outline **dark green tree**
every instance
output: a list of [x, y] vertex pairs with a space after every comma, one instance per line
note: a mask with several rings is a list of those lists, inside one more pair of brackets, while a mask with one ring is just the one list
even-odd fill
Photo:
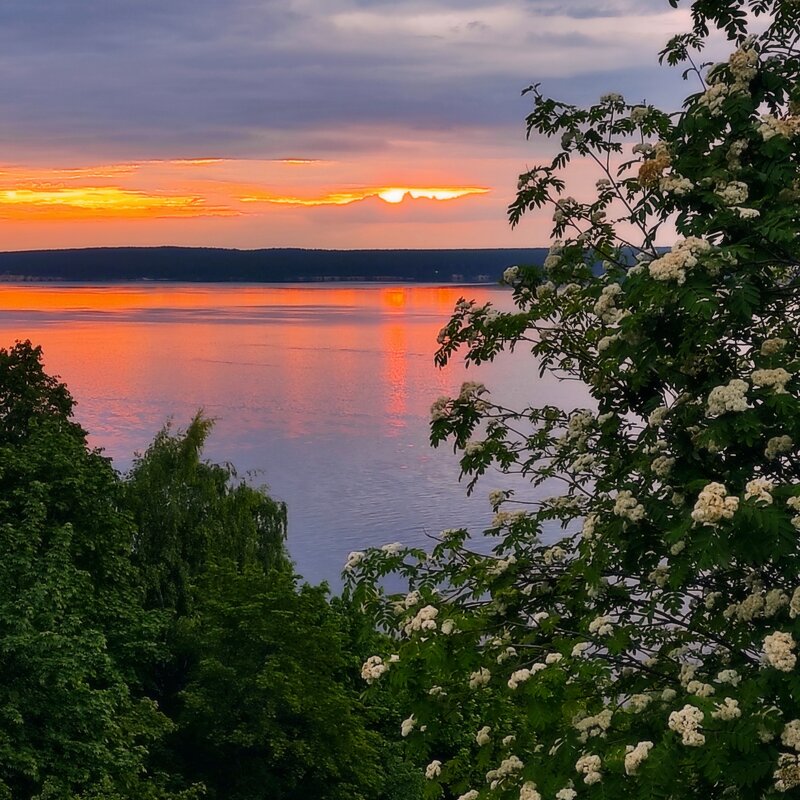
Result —
[[67, 798], [100, 790], [123, 797], [145, 797], [155, 788], [143, 785], [145, 748], [169, 727], [169, 721], [138, 690], [138, 675], [158, 638], [159, 618], [142, 610], [142, 595], [129, 559], [133, 532], [129, 518], [120, 511], [120, 483], [108, 460], [87, 447], [84, 430], [70, 419], [73, 402], [65, 386], [43, 372], [40, 349], [27, 342], [0, 351], [0, 795], [18, 800], [33, 798]]
[[272, 499], [266, 492], [239, 480], [233, 466], [211, 463], [202, 459], [203, 448], [214, 422], [198, 412], [185, 431], [173, 432], [170, 425], [164, 427], [144, 454], [137, 458], [126, 482], [126, 506], [134, 516], [137, 528], [133, 558], [141, 571], [149, 605], [183, 614], [189, 610], [189, 587], [192, 580], [201, 574], [209, 563], [229, 558], [240, 567], [252, 562], [260, 564], [266, 569], [279, 568], [288, 569], [289, 564], [284, 547], [287, 520], [285, 505]]
[[191, 664], [177, 721], [182, 768], [189, 779], [205, 783], [212, 798], [231, 800], [355, 800], [380, 797], [384, 784], [384, 771], [379, 759], [382, 738], [366, 729], [364, 713], [353, 687], [354, 666], [346, 648], [342, 620], [328, 602], [325, 587], [298, 586], [296, 577], [286, 572], [266, 572], [256, 563], [238, 571], [231, 561], [209, 569], [196, 586], [195, 613], [180, 623], [180, 643]]

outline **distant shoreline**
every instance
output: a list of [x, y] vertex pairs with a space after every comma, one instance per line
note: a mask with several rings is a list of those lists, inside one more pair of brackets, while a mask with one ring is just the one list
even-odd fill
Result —
[[37, 250], [0, 252], [0, 282], [134, 281], [139, 282], [160, 282], [169, 281], [213, 283], [243, 282], [250, 283], [397, 283], [488, 284], [497, 283], [506, 267], [523, 264], [541, 264], [547, 253], [547, 248], [510, 249], [318, 250], [295, 248], [274, 248], [258, 250], [237, 250], [218, 248], [163, 247], [115, 247], [59, 250]]

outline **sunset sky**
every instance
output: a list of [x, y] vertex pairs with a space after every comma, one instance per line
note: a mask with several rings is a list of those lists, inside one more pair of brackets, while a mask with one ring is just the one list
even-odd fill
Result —
[[[591, 102], [604, 92], [619, 91], [629, 99], [675, 106], [685, 91], [676, 72], [657, 67], [656, 53], [671, 34], [687, 29], [687, 10], [672, 11], [664, 0], [225, 0], [5, 0], [0, 7], [0, 203], [1, 249], [172, 244], [241, 247], [298, 246], [336, 248], [399, 247], [520, 247], [546, 244], [549, 229], [544, 218], [533, 218], [512, 233], [504, 216], [519, 174], [549, 154], [546, 142], [524, 140], [524, 119], [530, 103], [519, 91], [537, 81], [549, 94], [575, 103]], [[573, 169], [576, 186], [594, 184], [595, 174]]]

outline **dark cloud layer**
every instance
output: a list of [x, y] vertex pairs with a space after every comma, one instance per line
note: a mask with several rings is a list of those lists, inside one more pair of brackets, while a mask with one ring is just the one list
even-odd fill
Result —
[[325, 0], [73, 0], [5, 0], [0, 9], [0, 146], [63, 154], [94, 152], [99, 156], [149, 157], [223, 153], [229, 155], [327, 155], [305, 150], [327, 140], [332, 152], [348, 143], [339, 133], [350, 128], [404, 128], [427, 130], [518, 125], [527, 108], [518, 91], [533, 80], [543, 80], [560, 93], [582, 100], [612, 89], [657, 99], [663, 94], [650, 40], [658, 42], [668, 8], [665, 0], [484, 0]]

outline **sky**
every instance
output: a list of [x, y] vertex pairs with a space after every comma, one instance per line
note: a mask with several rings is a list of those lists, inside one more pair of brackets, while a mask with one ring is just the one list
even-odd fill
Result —
[[[671, 35], [689, 28], [686, 7], [674, 10], [662, 0], [208, 0], [3, 0], [0, 13], [0, 250], [95, 246], [174, 245], [237, 247], [392, 248], [521, 247], [546, 245], [550, 233], [546, 215], [534, 215], [512, 231], [505, 216], [520, 173], [548, 158], [553, 145], [539, 139], [525, 140], [524, 121], [532, 102], [520, 92], [537, 81], [548, 95], [574, 103], [590, 103], [608, 91], [620, 92], [629, 100], [676, 108], [686, 91], [677, 71], [657, 66], [657, 52]], [[581, 164], [569, 176], [578, 193], [599, 178]]]

